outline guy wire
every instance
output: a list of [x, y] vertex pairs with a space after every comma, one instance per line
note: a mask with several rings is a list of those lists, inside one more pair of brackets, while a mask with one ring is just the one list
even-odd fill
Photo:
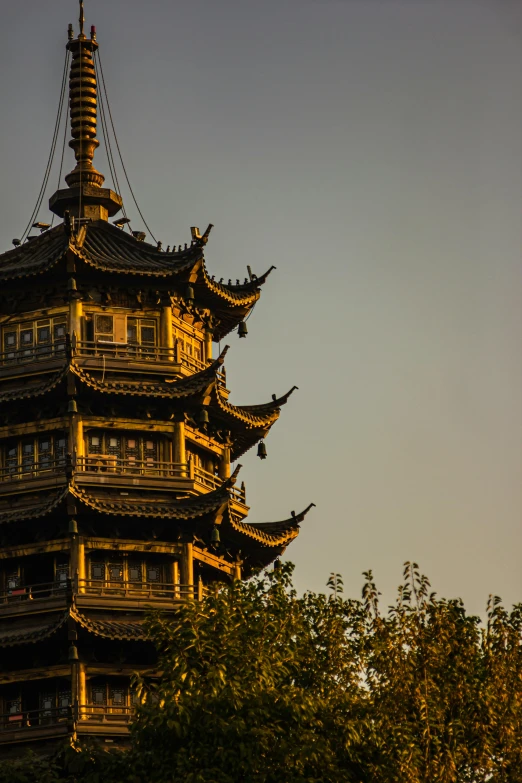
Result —
[[[102, 89], [99, 94], [100, 119], [110, 173], [114, 188], [121, 196], [121, 191], [117, 174], [107, 122], [105, 108], [105, 102]], [[100, 83], [97, 53], [95, 53], [94, 63], [98, 82]], [[124, 204], [122, 204], [122, 213], [126, 219], [127, 215]], [[127, 224], [130, 233], [132, 233], [131, 227]]]
[[37, 199], [36, 204], [29, 221], [21, 237], [21, 242], [23, 242], [28, 234], [40, 209], [47, 186], [54, 158], [61, 119], [63, 107], [70, 54], [67, 50], [66, 52], [62, 80], [59, 103], [51, 147], [41, 187]]
[[[67, 131], [68, 127], [67, 122], [67, 112], [65, 112], [66, 117], [65, 119], [63, 137], [61, 156], [57, 185], [57, 190], [60, 188], [60, 184], [63, 170], [64, 156], [66, 144], [67, 136]], [[56, 215], [53, 212], [51, 223], [51, 227], [53, 227]], [[68, 59], [70, 59], [70, 53], [67, 51]], [[63, 117], [63, 109], [61, 114]]]
[[154, 241], [158, 242], [147, 223], [139, 206], [132, 188], [123, 159], [115, 128], [107, 92], [104, 75], [101, 57], [99, 51], [97, 55], [99, 62], [99, 68], [108, 111], [111, 125], [118, 152], [119, 157], [126, 180], [128, 186], [132, 197], [139, 214], [144, 224]]

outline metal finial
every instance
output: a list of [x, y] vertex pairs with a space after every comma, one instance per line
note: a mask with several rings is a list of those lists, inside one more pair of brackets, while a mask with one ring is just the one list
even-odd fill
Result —
[[80, 0], [80, 15], [79, 19], [80, 31], [80, 35], [84, 35], [84, 24], [85, 20], [84, 15], [84, 0]]

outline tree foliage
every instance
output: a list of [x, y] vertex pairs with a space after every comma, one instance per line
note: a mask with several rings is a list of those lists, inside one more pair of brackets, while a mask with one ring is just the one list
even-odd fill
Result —
[[298, 597], [291, 583], [292, 566], [285, 565], [245, 583], [236, 583], [202, 602], [184, 602], [169, 619], [157, 612], [149, 616], [148, 629], [157, 646], [161, 679], [153, 683], [135, 679], [141, 701], [131, 732], [131, 748], [124, 754], [107, 754], [93, 748], [68, 748], [36, 772], [26, 762], [7, 763], [0, 770], [0, 782], [23, 783], [82, 780], [86, 783], [239, 783], [299, 783], [522, 783], [522, 606], [507, 612], [497, 597], [489, 600], [486, 625], [466, 613], [462, 601], [437, 598], [415, 564], [407, 563], [395, 604], [383, 612], [371, 571], [366, 574], [361, 601], [343, 599], [337, 578], [330, 595], [310, 593]]

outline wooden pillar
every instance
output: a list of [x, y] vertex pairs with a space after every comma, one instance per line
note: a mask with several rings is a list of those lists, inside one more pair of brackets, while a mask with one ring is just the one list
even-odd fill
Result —
[[205, 333], [204, 342], [205, 354], [205, 358], [207, 362], [212, 360], [212, 332], [208, 329]]
[[234, 564], [233, 580], [236, 581], [241, 581], [242, 576], [241, 575], [241, 561], [236, 561]]
[[174, 361], [174, 336], [172, 318], [172, 310], [170, 305], [162, 307], [160, 317], [160, 337], [161, 347], [168, 350], [168, 361]]
[[194, 576], [193, 555], [193, 542], [184, 542], [182, 546], [181, 573], [181, 582], [183, 586], [189, 588], [188, 593], [189, 597], [193, 597]]
[[78, 661], [71, 661], [71, 702], [74, 707], [79, 701], [79, 665]]
[[79, 583], [78, 592], [85, 593], [86, 568], [85, 557], [85, 544], [83, 538], [79, 538], [78, 543], [78, 575]]
[[179, 564], [177, 560], [173, 560], [172, 565], [172, 574], [173, 592], [174, 598], [179, 598]]
[[80, 719], [87, 719], [86, 710], [81, 708], [87, 706], [87, 686], [86, 669], [85, 664], [81, 663], [78, 666], [78, 699], [80, 710], [79, 709], [80, 716], [79, 714]]
[[69, 302], [69, 332], [71, 336], [75, 333], [77, 340], [82, 340], [82, 327], [83, 305], [82, 301], [78, 298], [71, 298]]
[[226, 479], [230, 477], [230, 447], [228, 446], [224, 446], [222, 454], [219, 461], [219, 468], [218, 472], [221, 479]]
[[186, 475], [186, 447], [185, 424], [184, 416], [183, 415], [176, 418], [174, 422], [173, 437], [172, 443], [173, 451], [173, 461], [177, 466], [182, 465], [183, 467], [181, 473], [182, 476]]
[[84, 583], [86, 570], [85, 567], [85, 545], [83, 539], [76, 533], [71, 535], [70, 562], [70, 575], [73, 586], [73, 590], [82, 593], [86, 592]]
[[75, 453], [77, 458], [84, 458], [85, 453], [83, 419], [78, 415], [72, 415], [72, 441], [73, 453]]

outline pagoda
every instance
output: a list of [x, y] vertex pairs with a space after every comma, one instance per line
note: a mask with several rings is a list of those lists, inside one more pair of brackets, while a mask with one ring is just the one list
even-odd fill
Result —
[[208, 274], [204, 254], [212, 225], [203, 233], [193, 226], [189, 243], [170, 250], [147, 242], [143, 232], [126, 232], [128, 219], [110, 220], [123, 208], [120, 195], [107, 187], [93, 163], [96, 147], [98, 94], [95, 29], [85, 35], [82, 1], [78, 37], [70, 25], [67, 49], [70, 62], [69, 97], [71, 141], [77, 164], [48, 204], [60, 222], [54, 227], [36, 223], [41, 231], [0, 256], [0, 754], [20, 754], [28, 747], [42, 753], [67, 737], [124, 746], [133, 712], [132, 673], [155, 676], [155, 652], [142, 624], [149, 608], [172, 610], [179, 601], [200, 601], [224, 583], [244, 578], [273, 562], [296, 536], [307, 509], [280, 522], [248, 523], [246, 489], [230, 466], [254, 446], [265, 457], [264, 439], [293, 391], [260, 405], [235, 406], [229, 400], [224, 363], [227, 347], [214, 357], [212, 347], [234, 331], [244, 337], [247, 319], [270, 272], [226, 285]]

